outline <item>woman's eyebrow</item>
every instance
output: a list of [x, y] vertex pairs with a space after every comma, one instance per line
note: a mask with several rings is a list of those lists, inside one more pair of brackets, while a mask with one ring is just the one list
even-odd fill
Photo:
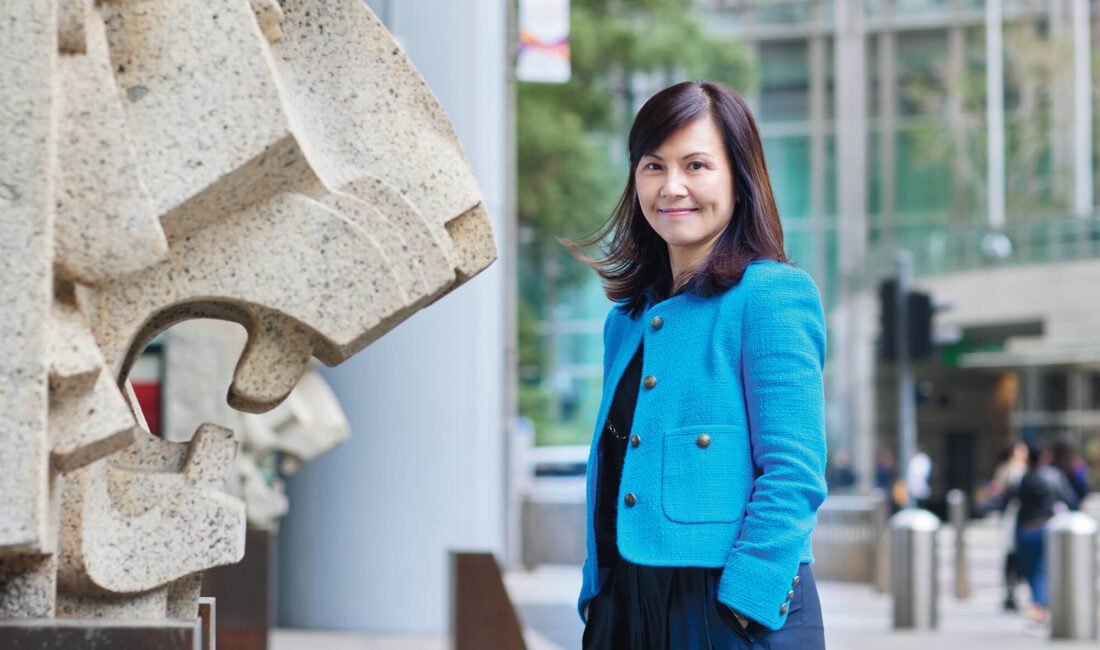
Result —
[[[697, 156], [704, 156], [713, 157], [713, 154], [707, 152], [697, 151], [685, 155], [681, 157], [681, 160], [685, 160], [692, 157]], [[644, 154], [642, 158], [649, 157], [654, 158], [658, 160], [663, 160], [662, 156], [652, 153], [648, 154]]]

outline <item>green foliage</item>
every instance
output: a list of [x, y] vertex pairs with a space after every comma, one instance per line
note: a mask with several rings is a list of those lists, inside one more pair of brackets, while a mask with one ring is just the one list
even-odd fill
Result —
[[519, 313], [520, 413], [534, 420], [539, 440], [569, 441], [569, 434], [555, 418], [555, 401], [542, 385], [548, 365], [539, 321], [549, 319], [549, 310], [562, 294], [585, 281], [593, 271], [578, 261], [555, 238], [580, 238], [593, 232], [609, 218], [625, 181], [626, 170], [623, 140], [634, 111], [645, 97], [635, 98], [635, 75], [642, 72], [667, 85], [687, 79], [712, 78], [744, 91], [753, 80], [747, 55], [736, 43], [715, 39], [704, 33], [700, 15], [689, 0], [571, 0], [570, 38], [572, 79], [566, 84], [517, 84], [517, 138], [519, 250]]

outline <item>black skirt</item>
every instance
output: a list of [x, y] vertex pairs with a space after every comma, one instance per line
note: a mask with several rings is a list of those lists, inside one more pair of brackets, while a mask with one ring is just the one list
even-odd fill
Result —
[[810, 565], [800, 565], [788, 616], [783, 629], [772, 631], [753, 621], [744, 629], [728, 608], [717, 600], [717, 585], [722, 573], [722, 568], [642, 566], [620, 558], [608, 574], [598, 594], [590, 601], [583, 641], [584, 650], [765, 650], [825, 650], [820, 603]]

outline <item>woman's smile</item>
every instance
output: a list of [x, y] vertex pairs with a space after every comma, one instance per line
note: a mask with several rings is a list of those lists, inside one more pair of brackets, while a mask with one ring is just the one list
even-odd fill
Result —
[[680, 217], [692, 214], [699, 210], [696, 208], [667, 208], [665, 209], [658, 209], [658, 211], [662, 216], [669, 217]]

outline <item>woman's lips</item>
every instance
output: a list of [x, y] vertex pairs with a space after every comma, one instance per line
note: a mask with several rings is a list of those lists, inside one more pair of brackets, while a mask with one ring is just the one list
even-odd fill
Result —
[[682, 209], [677, 209], [659, 210], [659, 213], [664, 216], [672, 217], [685, 216], [693, 213], [698, 210], [694, 208], [680, 208]]

